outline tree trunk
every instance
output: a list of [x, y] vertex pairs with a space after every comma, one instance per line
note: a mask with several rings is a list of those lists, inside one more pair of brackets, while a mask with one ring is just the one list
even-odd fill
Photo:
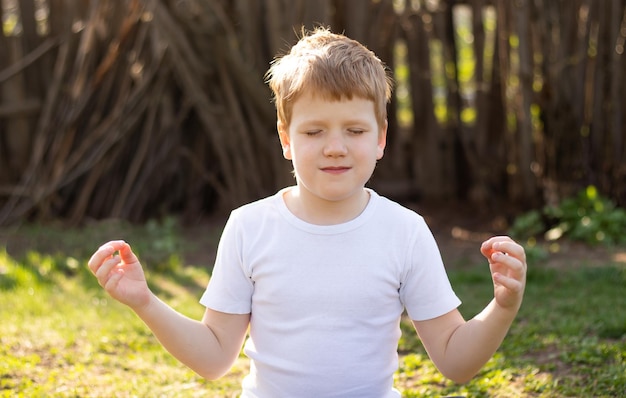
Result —
[[533, 52], [529, 25], [530, 21], [530, 0], [520, 0], [515, 3], [517, 9], [512, 10], [516, 17], [515, 24], [519, 39], [519, 75], [520, 85], [518, 93], [519, 98], [516, 102], [516, 113], [518, 126], [516, 144], [517, 153], [515, 178], [513, 180], [512, 192], [514, 193], [512, 199], [522, 203], [530, 203], [536, 206], [535, 183], [531, 164], [534, 157], [532, 116], [530, 111], [533, 94], [533, 85], [534, 71]]
[[[590, 182], [621, 204], [626, 204], [626, 141], [623, 136], [624, 90], [624, 36], [621, 30], [626, 24], [625, 0], [424, 1], [364, 0], [215, 0], [176, 2], [160, 0], [95, 1], [49, 0], [48, 30], [39, 30], [34, 17], [38, 1], [17, 2], [24, 29], [20, 37], [0, 37], [0, 225], [30, 219], [62, 218], [78, 224], [88, 218], [121, 217], [134, 222], [173, 213], [194, 221], [202, 214], [227, 211], [294, 182], [290, 163], [282, 157], [276, 134], [276, 116], [264, 75], [276, 53], [285, 53], [298, 38], [301, 27], [327, 26], [361, 41], [395, 72], [407, 73], [409, 99], [394, 98], [388, 109], [389, 129], [387, 151], [371, 182], [374, 188], [397, 200], [469, 199], [485, 208], [504, 201], [507, 209], [552, 204]], [[467, 59], [467, 49], [474, 54], [472, 87], [459, 80], [459, 61]], [[395, 115], [399, 108], [413, 110], [413, 127], [399, 124]], [[472, 19], [452, 17], [463, 7], [471, 7]], [[458, 29], [473, 37], [473, 41], [455, 42]], [[404, 42], [407, 50], [405, 66], [396, 55]], [[476, 113], [473, 121], [464, 117], [469, 109]], [[495, 21], [486, 13], [495, 4]]]

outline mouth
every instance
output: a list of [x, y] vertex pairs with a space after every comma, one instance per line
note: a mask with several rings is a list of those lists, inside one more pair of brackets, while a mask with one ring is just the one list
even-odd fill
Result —
[[321, 168], [322, 171], [331, 174], [341, 174], [346, 172], [350, 170], [352, 168], [345, 166], [332, 166], [328, 167], [325, 167]]

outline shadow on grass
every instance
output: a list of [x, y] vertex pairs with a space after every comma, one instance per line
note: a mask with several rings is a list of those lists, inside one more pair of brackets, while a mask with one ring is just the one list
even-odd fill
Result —
[[[404, 320], [402, 324], [403, 334], [399, 348], [403, 362], [399, 377], [407, 387], [405, 396], [439, 396], [443, 394], [457, 394], [467, 396], [488, 396], [504, 386], [517, 386], [524, 396], [618, 396], [626, 390], [626, 312], [623, 308], [626, 279], [626, 269], [621, 263], [589, 267], [553, 268], [534, 264], [528, 271], [525, 298], [520, 312], [500, 350], [475, 380], [462, 387], [447, 384], [431, 366], [410, 321]], [[93, 295], [102, 295], [102, 289], [86, 267], [86, 261], [92, 250], [83, 248], [101, 240], [89, 234], [70, 234], [56, 239], [65, 241], [77, 240], [65, 251], [53, 249], [63, 247], [52, 242], [53, 237], [47, 236], [48, 251], [23, 250], [20, 255], [11, 255], [0, 247], [0, 291], [8, 291], [18, 288], [39, 285], [64, 289], [62, 280], [72, 280]], [[199, 298], [209, 280], [208, 270], [201, 268], [184, 266], [180, 258], [172, 254], [184, 251], [178, 243], [178, 236], [168, 226], [165, 231], [158, 229], [137, 239], [135, 247], [144, 265], [149, 285], [158, 296], [166, 300], [192, 296]], [[466, 318], [471, 318], [493, 298], [493, 290], [488, 269], [484, 266], [448, 271], [452, 285], [463, 302], [460, 310]], [[437, 393], [422, 393], [418, 384]], [[45, 235], [51, 231], [38, 231], [36, 237]], [[155, 233], [162, 238], [155, 240]]]
[[[498, 352], [468, 384], [460, 386], [443, 379], [429, 360], [409, 320], [405, 317], [401, 325], [403, 334], [400, 343], [401, 364], [397, 380], [405, 390], [404, 397], [431, 397], [445, 395], [460, 395], [470, 397], [513, 396], [542, 396], [559, 397], [582, 396], [622, 396], [626, 388], [626, 313], [623, 309], [626, 280], [626, 268], [622, 265], [609, 264], [591, 268], [580, 267], [567, 269], [536, 267], [529, 268], [524, 302], [516, 319]], [[449, 271], [449, 275], [454, 289], [463, 301], [460, 309], [467, 320], [479, 312], [494, 297], [489, 272], [483, 266], [470, 269]]]

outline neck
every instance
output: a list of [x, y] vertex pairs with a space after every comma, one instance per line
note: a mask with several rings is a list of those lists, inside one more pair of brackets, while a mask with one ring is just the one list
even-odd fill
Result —
[[347, 222], [355, 218], [362, 213], [368, 204], [370, 195], [364, 188], [361, 193], [344, 200], [329, 201], [306, 193], [297, 186], [295, 186], [284, 194], [283, 198], [287, 207], [295, 216], [308, 223], [319, 225], [333, 225]]

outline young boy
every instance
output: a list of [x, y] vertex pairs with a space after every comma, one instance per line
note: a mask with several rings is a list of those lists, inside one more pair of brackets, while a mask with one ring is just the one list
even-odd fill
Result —
[[284, 156], [293, 163], [296, 185], [233, 211], [222, 234], [212, 278], [200, 301], [207, 309], [201, 322], [187, 318], [159, 300], [148, 288], [140, 262], [125, 241], [112, 241], [99, 248], [89, 261], [89, 267], [109, 294], [135, 311], [169, 352], [200, 375], [212, 380], [227, 372], [239, 354], [249, 327], [249, 337], [243, 350], [251, 360], [250, 374], [243, 381], [243, 397], [400, 397], [393, 387], [401, 315], [406, 309], [431, 359], [444, 375], [460, 384], [471, 379], [499, 347], [520, 307], [525, 286], [526, 265], [524, 249], [508, 237], [492, 237], [479, 248], [489, 263], [494, 286], [494, 299], [473, 320], [465, 321], [457, 309], [460, 303], [450, 286], [436, 243], [422, 217], [365, 187], [385, 149], [387, 129], [386, 106], [391, 94], [391, 83], [381, 61], [360, 43], [320, 28], [303, 36], [288, 54], [276, 60], [268, 72], [269, 83], [274, 93], [278, 119], [277, 128]]

